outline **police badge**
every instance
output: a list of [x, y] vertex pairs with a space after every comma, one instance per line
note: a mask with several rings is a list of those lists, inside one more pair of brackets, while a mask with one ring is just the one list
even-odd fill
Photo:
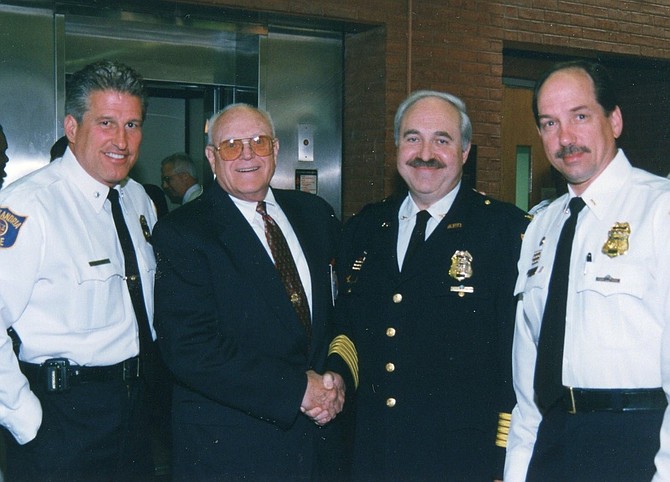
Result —
[[459, 281], [472, 277], [473, 272], [472, 267], [472, 261], [473, 259], [471, 255], [468, 251], [457, 250], [451, 257], [451, 265], [449, 271], [449, 275], [453, 278]]
[[629, 246], [629, 238], [631, 231], [629, 223], [625, 222], [621, 223], [617, 222], [613, 226], [608, 233], [608, 238], [602, 249], [602, 253], [611, 258], [621, 255], [623, 255], [627, 253]]

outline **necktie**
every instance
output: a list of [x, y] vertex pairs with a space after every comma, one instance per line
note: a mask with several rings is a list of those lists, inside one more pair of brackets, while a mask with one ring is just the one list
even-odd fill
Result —
[[403, 268], [407, 263], [411, 256], [416, 252], [417, 248], [425, 242], [425, 235], [427, 223], [431, 216], [427, 210], [423, 210], [417, 213], [415, 225], [411, 234], [409, 243], [403, 262]]
[[118, 191], [111, 188], [107, 197], [111, 203], [113, 217], [118, 237], [122, 248], [125, 265], [125, 273], [127, 284], [136, 318], [139, 333], [140, 349], [140, 355], [147, 355], [152, 342], [152, 338], [150, 330], [148, 317], [145, 306], [141, 281], [135, 250], [132, 241], [120, 204]]
[[540, 333], [534, 380], [534, 386], [540, 408], [545, 411], [552, 407], [561, 397], [563, 392], [562, 373], [562, 363], [564, 347], [567, 295], [571, 252], [577, 219], [581, 210], [585, 205], [581, 197], [573, 197], [569, 204], [570, 216], [564, 225], [560, 234], [550, 280]]
[[298, 271], [286, 240], [281, 230], [272, 217], [266, 212], [266, 203], [263, 201], [257, 203], [256, 211], [261, 215], [264, 222], [266, 238], [273, 256], [276, 268], [279, 272], [287, 294], [300, 321], [304, 327], [309, 339], [311, 336], [311, 322], [308, 302], [299, 275]]

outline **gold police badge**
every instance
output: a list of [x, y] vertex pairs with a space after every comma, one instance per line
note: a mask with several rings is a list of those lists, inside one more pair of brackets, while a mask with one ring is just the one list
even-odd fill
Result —
[[459, 281], [472, 277], [473, 273], [472, 264], [473, 257], [468, 251], [458, 250], [451, 256], [451, 265], [449, 271], [449, 275], [453, 278]]
[[608, 233], [608, 238], [602, 249], [602, 253], [612, 258], [617, 256], [626, 254], [629, 248], [629, 238], [631, 231], [629, 223], [625, 222], [616, 222]]

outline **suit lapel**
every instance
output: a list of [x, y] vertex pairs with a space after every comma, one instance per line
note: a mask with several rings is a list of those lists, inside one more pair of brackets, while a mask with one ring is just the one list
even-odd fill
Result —
[[213, 192], [212, 224], [217, 230], [217, 235], [224, 250], [235, 267], [241, 282], [257, 292], [256, 298], [267, 304], [271, 311], [275, 312], [279, 320], [289, 329], [297, 335], [305, 337], [306, 345], [306, 335], [286, 294], [285, 289], [278, 272], [253, 229], [233, 202], [227, 193], [217, 186]]

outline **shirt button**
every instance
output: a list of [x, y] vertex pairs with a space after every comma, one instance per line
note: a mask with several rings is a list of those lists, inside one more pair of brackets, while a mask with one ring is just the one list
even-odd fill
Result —
[[399, 293], [397, 293], [393, 295], [393, 302], [397, 304], [401, 302], [403, 298], [401, 294]]
[[396, 334], [396, 329], [392, 327], [388, 327], [390, 328], [387, 328], [386, 333], [387, 337], [394, 337]]
[[390, 373], [395, 371], [395, 365], [392, 363], [390, 362], [385, 365], [385, 367], [386, 371]]
[[396, 405], [396, 399], [394, 398], [387, 398], [386, 403], [387, 407], [392, 408]]

